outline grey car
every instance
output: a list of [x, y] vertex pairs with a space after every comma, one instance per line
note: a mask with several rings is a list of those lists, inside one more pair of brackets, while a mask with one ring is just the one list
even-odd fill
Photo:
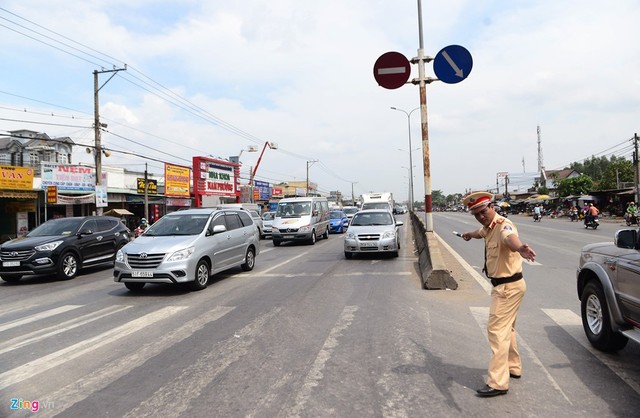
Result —
[[140, 237], [126, 245], [117, 252], [114, 271], [114, 282], [124, 283], [129, 290], [140, 290], [148, 283], [190, 283], [192, 290], [201, 290], [207, 286], [210, 276], [224, 270], [240, 266], [245, 272], [254, 269], [256, 257], [259, 253], [259, 232], [248, 211], [240, 209], [209, 209], [191, 209], [167, 214], [147, 229]]
[[355, 253], [388, 253], [397, 258], [400, 247], [399, 227], [403, 225], [403, 222], [396, 221], [391, 212], [385, 209], [372, 209], [358, 211], [352, 218], [344, 240], [344, 254], [347, 259], [351, 259]]
[[577, 273], [577, 290], [581, 305], [581, 313], [584, 331], [591, 344], [597, 349], [607, 352], [614, 352], [623, 348], [630, 338], [640, 344], [640, 231], [636, 229], [624, 229], [616, 232], [614, 242], [605, 242], [590, 244], [582, 248]]

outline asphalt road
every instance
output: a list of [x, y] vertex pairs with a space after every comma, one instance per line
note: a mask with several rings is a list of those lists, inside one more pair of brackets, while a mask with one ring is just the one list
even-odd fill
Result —
[[589, 348], [579, 323], [579, 307], [574, 286], [577, 252], [585, 239], [611, 240], [608, 226], [587, 233], [575, 224], [545, 222], [533, 225], [515, 218], [523, 239], [538, 251], [538, 263], [524, 267], [529, 289], [519, 318], [520, 346], [524, 361], [523, 378], [512, 383], [508, 395], [490, 399], [476, 398], [475, 389], [483, 386], [489, 355], [484, 326], [490, 302], [485, 281], [476, 273], [482, 259], [481, 241], [466, 243], [450, 233], [477, 227], [470, 214], [434, 214], [435, 231], [442, 237], [445, 260], [460, 288], [454, 291], [422, 291], [408, 224], [402, 227], [402, 247], [398, 258], [371, 256], [344, 259], [340, 234], [310, 245], [284, 245], [276, 248], [266, 239], [253, 272], [242, 272], [239, 268], [217, 275], [207, 289], [198, 292], [167, 285], [148, 285], [139, 295], [112, 281], [110, 267], [90, 269], [72, 281], [60, 282], [51, 277], [27, 278], [15, 284], [0, 284], [0, 416], [32, 416], [32, 411], [11, 408], [27, 401], [38, 401], [38, 416], [83, 417], [310, 417], [593, 416], [634, 416], [640, 405], [639, 347], [633, 343], [616, 355], [604, 355]]

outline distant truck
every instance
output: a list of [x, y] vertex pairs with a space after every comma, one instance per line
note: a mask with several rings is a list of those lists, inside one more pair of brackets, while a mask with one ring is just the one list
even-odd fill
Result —
[[380, 193], [370, 193], [362, 195], [362, 205], [361, 210], [372, 209], [386, 209], [393, 213], [394, 211], [394, 202], [393, 198], [392, 193], [386, 192]]

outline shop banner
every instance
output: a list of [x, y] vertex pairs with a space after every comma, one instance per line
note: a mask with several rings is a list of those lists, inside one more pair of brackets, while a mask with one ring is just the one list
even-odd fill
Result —
[[[270, 196], [270, 191], [271, 191], [269, 183], [267, 182], [262, 181], [254, 180], [255, 189], [254, 190], [254, 200], [269, 200]], [[256, 198], [255, 193], [257, 190], [259, 193]]]
[[93, 167], [72, 165], [65, 165], [54, 163], [48, 163], [42, 162], [42, 187], [44, 190], [48, 186], [58, 186], [58, 190], [69, 190], [94, 191], [96, 182], [95, 177], [95, 171]]
[[107, 186], [105, 185], [96, 185], [95, 187], [96, 207], [107, 207], [108, 205], [108, 199]]
[[47, 199], [47, 203], [50, 204], [56, 204], [58, 200], [57, 190], [57, 186], [47, 186], [46, 193]]
[[33, 168], [26, 167], [10, 166], [0, 165], [0, 189], [19, 190], [32, 190], [33, 186], [34, 172]]
[[165, 196], [182, 197], [190, 197], [190, 179], [191, 169], [188, 167], [174, 165], [165, 163]]

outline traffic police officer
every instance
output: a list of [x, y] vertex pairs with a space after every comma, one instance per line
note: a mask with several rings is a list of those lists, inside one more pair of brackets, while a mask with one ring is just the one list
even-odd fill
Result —
[[473, 238], [485, 240], [485, 264], [483, 271], [491, 281], [493, 288], [491, 294], [492, 298], [487, 329], [492, 355], [489, 366], [486, 386], [476, 391], [478, 396], [488, 397], [506, 394], [509, 386], [509, 378], [521, 378], [521, 357], [517, 350], [515, 326], [517, 313], [526, 290], [526, 285], [522, 275], [522, 258], [533, 261], [536, 255], [533, 249], [520, 241], [515, 225], [508, 219], [497, 214], [493, 208], [491, 192], [474, 192], [464, 198], [463, 203], [475, 217], [482, 227], [476, 230], [464, 233], [462, 237], [467, 241]]

